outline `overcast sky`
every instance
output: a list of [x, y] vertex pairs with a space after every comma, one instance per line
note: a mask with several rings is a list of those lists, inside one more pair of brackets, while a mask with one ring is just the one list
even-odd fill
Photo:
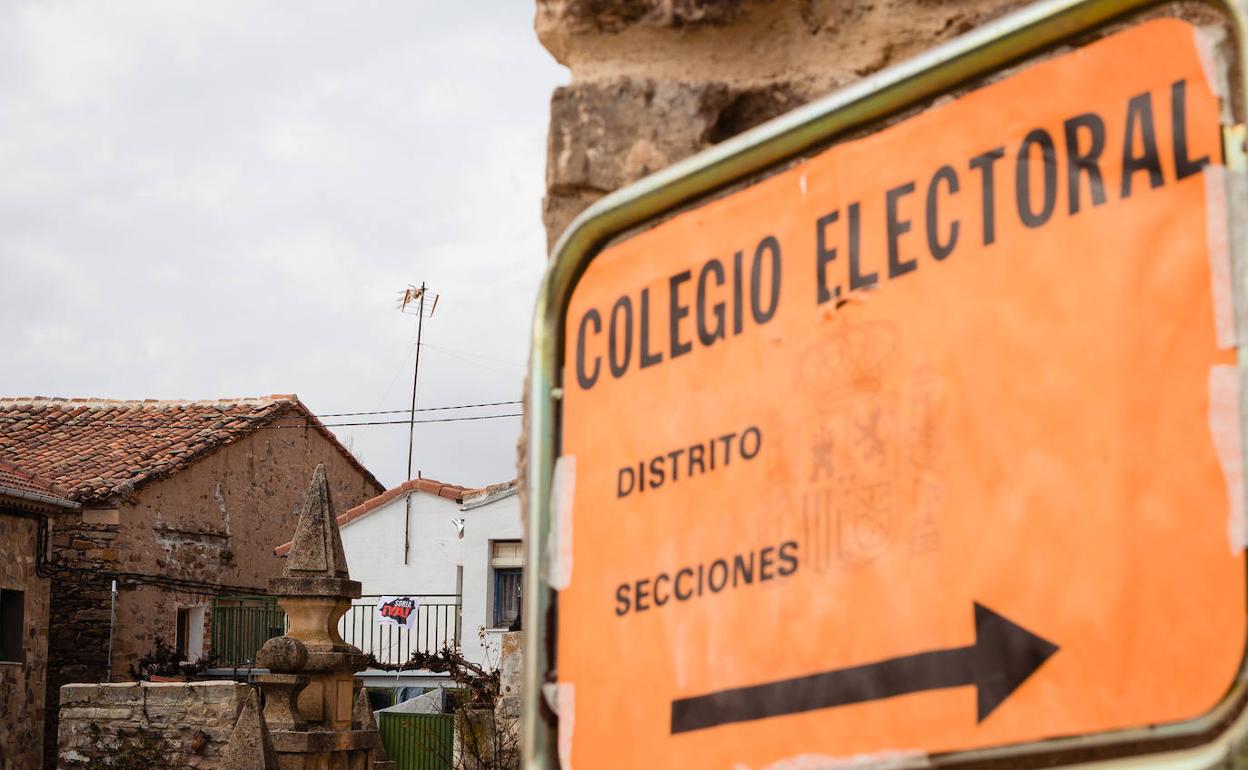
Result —
[[[425, 327], [418, 407], [517, 399], [521, 392], [533, 300], [546, 258], [540, 215], [549, 94], [567, 75], [536, 42], [532, 2], [182, 2], [93, 2], [6, 2], [0, 6], [0, 366], [0, 393], [12, 396], [38, 395], [192, 399], [294, 392], [317, 413], [405, 408], [409, 401], [417, 319], [395, 310], [396, 292], [423, 279], [442, 297]], [[417, 426], [416, 468], [439, 480], [475, 486], [513, 478], [518, 418]], [[392, 486], [405, 478], [407, 427], [394, 425], [335, 429], [384, 483]], [[419, 417], [492, 413], [466, 410]]]

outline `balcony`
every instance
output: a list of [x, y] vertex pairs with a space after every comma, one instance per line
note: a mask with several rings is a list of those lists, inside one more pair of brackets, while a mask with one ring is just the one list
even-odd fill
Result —
[[[379, 595], [358, 597], [339, 623], [339, 633], [345, 641], [386, 664], [403, 664], [417, 651], [433, 653], [445, 646], [459, 647], [461, 637], [461, 596], [456, 594], [406, 594], [418, 600], [415, 623], [411, 629], [375, 622], [374, 611]], [[253, 595], [217, 597], [212, 601], [210, 616], [210, 650], [219, 668], [252, 668], [256, 654], [266, 640], [286, 633], [287, 620], [275, 597]]]

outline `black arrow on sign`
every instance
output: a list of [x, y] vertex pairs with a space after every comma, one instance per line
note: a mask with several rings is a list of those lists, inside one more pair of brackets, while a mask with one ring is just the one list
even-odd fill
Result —
[[976, 602], [973, 609], [977, 641], [969, 646], [925, 652], [817, 674], [674, 700], [671, 711], [671, 732], [675, 734], [726, 724], [872, 701], [916, 692], [973, 685], [977, 686], [978, 722], [982, 722], [1057, 650], [1057, 646]]

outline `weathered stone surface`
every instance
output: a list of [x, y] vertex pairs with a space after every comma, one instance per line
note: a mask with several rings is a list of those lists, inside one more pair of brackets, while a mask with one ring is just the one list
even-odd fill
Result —
[[543, 198], [543, 221], [547, 234], [547, 246], [548, 252], [553, 249], [558, 238], [577, 216], [605, 193], [600, 191], [580, 190], [569, 190], [560, 193], [550, 192]]
[[[161, 752], [168, 766], [208, 770], [221, 770], [224, 750], [231, 735], [236, 717], [250, 689], [243, 684], [224, 682], [163, 683], [73, 684], [61, 688], [58, 750], [52, 759], [56, 766], [68, 770], [78, 763], [104, 758], [115, 761], [118, 751], [146, 740]], [[25, 768], [37, 765], [14, 765]]]
[[37, 768], [42, 764], [44, 710], [47, 696], [45, 685], [46, 680], [50, 602], [49, 580], [36, 573], [37, 533], [39, 522], [35, 519], [0, 514], [0, 549], [5, 550], [0, 562], [0, 583], [4, 588], [24, 591], [25, 623], [29, 630], [22, 641], [22, 664], [0, 663], [0, 768]]
[[543, 214], [552, 247], [556, 236], [581, 212], [601, 196], [802, 104], [807, 98], [800, 85], [785, 82], [744, 87], [720, 82], [679, 82], [624, 78], [558, 88], [552, 99], [551, 129], [548, 138], [547, 191]]
[[307, 663], [308, 655], [306, 646], [300, 640], [287, 636], [271, 638], [262, 646], [256, 657], [256, 662], [259, 667], [265, 668], [275, 673], [292, 673], [301, 670]]
[[311, 760], [316, 761], [318, 754], [340, 754], [346, 752], [359, 754], [375, 752], [381, 745], [380, 735], [376, 732], [362, 731], [345, 729], [336, 731], [323, 730], [307, 731], [270, 730], [270, 735], [280, 760], [284, 759], [283, 755], [312, 755]]
[[500, 696], [495, 706], [496, 716], [501, 724], [513, 724], [519, 719], [522, 705], [521, 701], [523, 637], [523, 632], [509, 632], [501, 636], [499, 669], [500, 673], [499, 692]]
[[690, 26], [723, 24], [730, 22], [739, 14], [744, 0], [537, 0], [538, 29], [552, 29], [561, 28], [576, 32], [618, 33], [633, 25], [681, 28]]
[[656, 0], [538, 0], [537, 35], [552, 54], [571, 69], [572, 83], [557, 90], [552, 100], [544, 219], [550, 246], [573, 219], [602, 195], [889, 65], [912, 56], [1024, 4], [1023, 0]]
[[685, 83], [626, 78], [611, 81], [573, 85], [557, 89], [552, 99], [552, 126], [548, 142], [547, 186], [556, 194], [583, 189], [599, 193], [609, 191], [661, 168], [707, 145], [720, 112], [729, 104], [733, 96], [722, 84], [711, 82]]
[[335, 515], [333, 511], [324, 464], [316, 466], [302, 509], [291, 548], [283, 572], [285, 576], [312, 576], [334, 578], [349, 578], [348, 568]]
[[540, 40], [557, 60], [571, 68], [574, 82], [630, 75], [672, 80], [720, 80], [724, 82], [761, 84], [772, 81], [813, 79], [825, 83], [840, 83], [908, 57], [1026, 3], [1022, 0], [757, 0], [682, 3], [677, 0], [651, 0], [620, 8], [607, 8], [600, 17], [591, 17], [595, 5], [622, 5], [590, 0], [542, 0], [534, 21]]
[[256, 691], [250, 689], [221, 758], [221, 770], [277, 770], [278, 766]]
[[371, 705], [368, 699], [365, 689], [361, 687], [353, 711], [353, 721], [354, 729], [378, 734], [377, 746], [372, 753], [372, 770], [394, 770], [398, 764], [390, 760], [380, 739], [380, 735]]
[[361, 686], [353, 708], [352, 719], [353, 729], [360, 730], [373, 730], [377, 729], [377, 724], [365, 689]]
[[307, 675], [270, 673], [260, 675], [255, 679], [265, 693], [265, 702], [264, 711], [267, 724], [276, 729], [302, 730], [306, 728], [307, 724], [298, 707], [299, 695], [311, 680]]
[[338, 621], [350, 605], [350, 598], [360, 596], [360, 583], [350, 580], [336, 519], [331, 512], [324, 467], [315, 469], [282, 576], [269, 579], [270, 593], [277, 594], [290, 622], [286, 636], [265, 644], [265, 657], [284, 669], [300, 672], [266, 674], [257, 679], [266, 696], [265, 714], [273, 717], [274, 728], [269, 735], [281, 768], [325, 767], [362, 768], [371, 763], [382, 742], [368, 711], [369, 727], [361, 729], [353, 675], [367, 660], [358, 649], [345, 643], [337, 631]]
[[645, 79], [623, 78], [616, 80], [578, 84], [557, 89], [551, 103], [551, 127], [548, 138], [547, 193], [543, 214], [551, 244], [578, 213], [604, 194], [645, 176], [710, 145], [711, 137], [719, 134], [718, 122], [722, 112], [732, 104], [735, 95], [725, 85], [713, 82], [681, 83]]
[[787, 82], [774, 82], [756, 86], [732, 88], [732, 99], [719, 113], [706, 139], [712, 144], [725, 140], [796, 108], [808, 100], [810, 94], [800, 85]]

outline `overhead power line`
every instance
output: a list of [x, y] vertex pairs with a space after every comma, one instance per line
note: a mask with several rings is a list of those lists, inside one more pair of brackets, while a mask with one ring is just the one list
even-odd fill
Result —
[[[371, 421], [348, 423], [321, 424], [325, 427], [339, 427], [381, 425], [400, 425], [470, 421], [523, 416], [522, 412], [507, 414], [461, 417], [437, 418], [413, 420]], [[288, 427], [297, 428], [303, 426], [271, 426], [275, 427]]]
[[[171, 422], [128, 423], [105, 420], [84, 420], [79, 417], [66, 420], [40, 416], [20, 416], [0, 415], [0, 422], [15, 422], [32, 421], [48, 423], [58, 426], [75, 427], [124, 428], [149, 430], [179, 427], [193, 428], [198, 427], [211, 427], [211, 421], [205, 420], [203, 426], [187, 425]], [[404, 425], [472, 421], [516, 417], [521, 417], [522, 413], [503, 414], [457, 417], [433, 418], [416, 420], [392, 420], [327, 423], [310, 421], [300, 425], [263, 425], [256, 428], [260, 430], [271, 429], [297, 429], [368, 426], [381, 425]], [[309, 419], [298, 415], [289, 415], [274, 418], [243, 416], [244, 419]]]
[[[428, 412], [517, 405], [522, 404], [523, 400], [498, 401], [416, 408], [415, 412]], [[402, 409], [325, 413], [314, 413], [317, 418], [379, 415], [392, 414], [405, 414], [411, 412], [409, 408]], [[32, 419], [40, 417], [9, 416], [0, 414], [0, 419], [10, 419], [17, 420]], [[266, 419], [267, 416], [238, 415], [245, 419]], [[219, 419], [214, 415], [206, 415], [202, 418], [206, 421]]]
[[[524, 403], [520, 400], [502, 401], [434, 407], [417, 408], [413, 411], [420, 412], [439, 411], [510, 405], [516, 405]], [[413, 410], [407, 409], [366, 411], [358, 412], [326, 413], [318, 414], [318, 417], [332, 417], [361, 416], [408, 413]]]

